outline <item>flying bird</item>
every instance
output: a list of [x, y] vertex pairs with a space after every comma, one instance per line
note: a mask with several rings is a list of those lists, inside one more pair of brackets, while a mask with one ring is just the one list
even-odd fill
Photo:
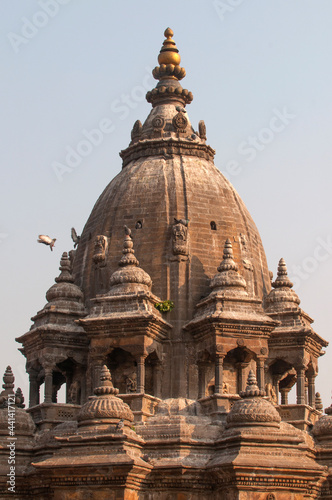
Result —
[[76, 248], [76, 246], [77, 246], [79, 242], [81, 237], [77, 235], [75, 228], [71, 228], [71, 237], [74, 243], [74, 248]]
[[45, 244], [50, 246], [50, 250], [53, 251], [53, 248], [55, 244], [56, 238], [51, 238], [47, 235], [39, 235], [38, 238], [37, 242]]

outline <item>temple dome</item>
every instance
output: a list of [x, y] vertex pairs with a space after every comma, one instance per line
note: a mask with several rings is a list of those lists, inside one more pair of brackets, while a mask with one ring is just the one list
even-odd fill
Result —
[[227, 417], [227, 427], [259, 426], [261, 425], [266, 426], [279, 427], [281, 419], [278, 412], [270, 401], [263, 399], [264, 391], [262, 391], [258, 388], [256, 378], [252, 370], [250, 369], [246, 390], [241, 392], [240, 395], [242, 399], [236, 401], [233, 406]]
[[95, 396], [91, 396], [87, 402], [83, 405], [78, 414], [78, 425], [88, 427], [92, 421], [94, 426], [98, 424], [98, 421], [102, 423], [106, 422], [111, 423], [117, 423], [122, 419], [127, 427], [134, 419], [133, 414], [129, 406], [116, 396], [119, 392], [119, 390], [113, 387], [111, 375], [107, 367], [103, 365], [101, 372], [100, 381], [100, 385], [94, 390]]
[[[87, 302], [98, 294], [108, 293], [110, 276], [117, 270], [122, 244], [124, 223], [130, 228], [140, 266], [152, 279], [152, 292], [163, 300], [167, 299], [180, 301], [185, 315], [181, 320], [186, 321], [191, 319], [195, 305], [201, 297], [210, 294], [209, 283], [220, 263], [226, 238], [232, 242], [234, 260], [247, 285], [247, 294], [261, 298], [270, 292], [270, 279], [264, 249], [257, 229], [247, 209], [235, 189], [213, 163], [214, 150], [206, 144], [206, 131], [204, 122], [200, 121], [197, 131], [193, 128], [185, 108], [192, 100], [192, 93], [182, 88], [179, 81], [186, 72], [177, 64], [161, 64], [153, 70], [154, 77], [159, 80], [157, 87], [146, 95], [153, 107], [145, 122], [136, 121], [132, 130], [130, 146], [120, 153], [123, 160], [123, 170], [111, 181], [97, 201], [85, 226], [77, 249], [74, 265], [75, 283], [82, 288]], [[174, 219], [186, 222], [187, 251], [174, 251]], [[186, 277], [181, 278], [177, 268], [178, 262], [186, 261]], [[105, 239], [102, 254], [96, 250], [95, 244], [101, 236]], [[170, 48], [174, 47], [171, 32], [166, 30]]]
[[314, 424], [313, 430], [313, 434], [316, 438], [319, 437], [328, 437], [328, 435], [331, 439], [332, 433], [332, 405], [324, 410], [326, 414], [321, 416], [318, 421]]

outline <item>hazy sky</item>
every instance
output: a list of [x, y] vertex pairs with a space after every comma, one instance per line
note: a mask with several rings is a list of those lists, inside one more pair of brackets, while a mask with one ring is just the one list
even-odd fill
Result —
[[[30, 329], [30, 318], [45, 305], [45, 294], [57, 275], [61, 253], [72, 248], [70, 229], [72, 225], [80, 233], [100, 193], [122, 167], [118, 152], [129, 144], [131, 127], [138, 118], [143, 122], [151, 107], [144, 99], [145, 92], [156, 85], [150, 70], [156, 65], [165, 27], [171, 27], [187, 73], [182, 85], [194, 93], [194, 101], [187, 109], [194, 128], [202, 118], [206, 122], [208, 142], [217, 151], [215, 164], [231, 181], [245, 202], [260, 231], [270, 268], [275, 276], [279, 257], [284, 257], [303, 308], [315, 320], [314, 328], [321, 337], [332, 342], [330, 323], [332, 260], [331, 198], [332, 122], [332, 2], [328, 0], [210, 0], [154, 1], [70, 0], [2, 0], [0, 21], [2, 76], [0, 80], [1, 104], [1, 162], [2, 166], [0, 234], [2, 344], [0, 354], [0, 376], [10, 363], [27, 401], [28, 389], [25, 362], [14, 339]], [[331, 403], [332, 375], [332, 345], [321, 359], [316, 389], [322, 393], [324, 408]], [[57, 238], [54, 252], [35, 241], [41, 232]], [[103, 128], [102, 138], [88, 149], [81, 146], [92, 130]]]

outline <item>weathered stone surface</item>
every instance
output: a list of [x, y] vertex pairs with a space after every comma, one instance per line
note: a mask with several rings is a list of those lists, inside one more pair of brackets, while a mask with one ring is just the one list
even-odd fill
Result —
[[[17, 446], [18, 470], [15, 499], [96, 500], [279, 500], [332, 499], [332, 470], [331, 409], [322, 417], [322, 404], [314, 389], [319, 357], [327, 343], [311, 328], [312, 319], [299, 308], [300, 301], [288, 277], [285, 261], [281, 259], [272, 291], [264, 250], [256, 226], [236, 191], [213, 164], [214, 150], [208, 145], [204, 120], [200, 121], [196, 132], [185, 108], [194, 96], [179, 83], [186, 74], [169, 27], [153, 74], [159, 83], [146, 95], [153, 108], [144, 123], [134, 121], [129, 147], [122, 151], [123, 171], [107, 186], [94, 207], [80, 238], [74, 233], [75, 250], [62, 255], [59, 277], [46, 294], [47, 304], [33, 318], [31, 330], [18, 338], [26, 357], [30, 383], [29, 409], [24, 411], [23, 395], [18, 389], [14, 396], [18, 435]], [[14, 387], [14, 377], [8, 366], [0, 398], [0, 498], [10, 496], [7, 489], [8, 453], [6, 449], [8, 412], [6, 406]], [[288, 404], [288, 393], [296, 383], [297, 404]], [[66, 387], [65, 402], [58, 402], [60, 387]], [[44, 385], [44, 402], [40, 401], [40, 387]]]

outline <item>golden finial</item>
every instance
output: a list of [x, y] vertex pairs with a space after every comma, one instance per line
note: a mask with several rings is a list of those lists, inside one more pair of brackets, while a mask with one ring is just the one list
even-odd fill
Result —
[[158, 57], [158, 63], [168, 65], [166, 64], [171, 64], [177, 67], [180, 63], [181, 59], [179, 52], [173, 39], [172, 40], [173, 32], [171, 28], [167, 28], [164, 33], [166, 39], [163, 43], [160, 53]]

